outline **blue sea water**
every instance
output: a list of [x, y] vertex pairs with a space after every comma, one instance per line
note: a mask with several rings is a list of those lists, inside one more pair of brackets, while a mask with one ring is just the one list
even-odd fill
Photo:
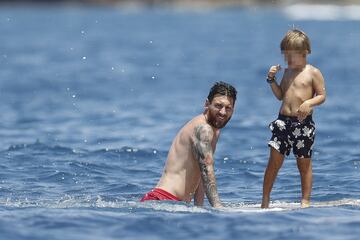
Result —
[[[360, 23], [357, 12], [344, 13], [339, 16], [326, 11], [322, 19], [313, 19], [306, 14], [312, 7], [302, 8], [303, 16], [293, 9], [259, 7], [197, 10], [160, 8], [138, 9], [69, 7], [1, 7], [0, 12], [0, 216], [0, 239], [210, 239], [360, 239], [360, 118], [359, 93]], [[268, 158], [267, 140], [271, 137], [267, 125], [276, 118], [280, 103], [273, 96], [265, 79], [269, 67], [274, 64], [284, 64], [279, 48], [279, 43], [285, 32], [294, 26], [303, 29], [311, 38], [313, 50], [308, 61], [318, 67], [325, 77], [328, 97], [325, 104], [316, 108], [314, 116], [317, 126], [317, 133], [313, 165], [314, 182], [311, 208], [299, 209], [300, 181], [294, 156], [287, 158], [280, 172], [272, 193], [272, 209], [260, 210], [263, 174]], [[139, 199], [156, 184], [161, 174], [172, 139], [183, 124], [202, 111], [204, 101], [211, 85], [220, 80], [231, 82], [238, 90], [238, 100], [233, 118], [222, 132], [216, 152], [216, 171], [219, 193], [226, 206], [223, 210], [212, 209], [206, 201], [204, 208], [182, 203], [166, 202], [138, 203]]]

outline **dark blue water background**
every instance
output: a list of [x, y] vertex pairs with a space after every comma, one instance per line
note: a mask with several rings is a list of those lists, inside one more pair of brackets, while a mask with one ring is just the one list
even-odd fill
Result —
[[[294, 19], [283, 9], [253, 7], [210, 10], [166, 9], [77, 8], [67, 7], [16, 8], [0, 7], [0, 239], [169, 239], [360, 239], [360, 167], [359, 132], [360, 20], [340, 19], [321, 21]], [[313, 163], [314, 181], [312, 201], [313, 207], [305, 210], [299, 209], [300, 183], [295, 161], [291, 155], [285, 162], [272, 192], [273, 208], [265, 211], [260, 209], [263, 173], [267, 163], [268, 153], [267, 140], [271, 137], [267, 125], [276, 117], [280, 104], [272, 94], [265, 80], [268, 68], [274, 64], [284, 64], [279, 48], [279, 43], [285, 32], [295, 26], [307, 32], [312, 41], [313, 52], [309, 57], [309, 62], [318, 67], [325, 77], [328, 96], [326, 103], [316, 109], [314, 116], [317, 126], [317, 136]], [[229, 81], [239, 89], [235, 115], [222, 133], [216, 152], [216, 170], [219, 193], [227, 208], [220, 211], [212, 209], [206, 201], [205, 209], [177, 203], [139, 203], [138, 199], [156, 184], [160, 176], [172, 139], [183, 124], [201, 111], [210, 86], [217, 80]]]

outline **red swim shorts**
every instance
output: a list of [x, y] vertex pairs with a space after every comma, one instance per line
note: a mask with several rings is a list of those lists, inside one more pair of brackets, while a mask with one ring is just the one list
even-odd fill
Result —
[[180, 199], [164, 190], [163, 190], [159, 188], [154, 188], [153, 190], [145, 194], [143, 198], [140, 201], [142, 202], [150, 200], [168, 200], [181, 201]]

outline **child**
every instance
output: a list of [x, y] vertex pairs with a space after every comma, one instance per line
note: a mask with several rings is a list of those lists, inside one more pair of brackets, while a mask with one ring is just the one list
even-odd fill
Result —
[[272, 132], [272, 137], [268, 144], [270, 148], [270, 155], [268, 164], [264, 176], [263, 189], [262, 208], [269, 208], [270, 193], [277, 174], [283, 162], [285, 155], [289, 155], [291, 148], [296, 157], [298, 169], [300, 173], [301, 177], [302, 198], [301, 203], [302, 208], [310, 206], [310, 197], [312, 185], [312, 166], [311, 162], [312, 148], [315, 136], [315, 124], [312, 118], [313, 107], [321, 104], [325, 101], [326, 95], [324, 80], [320, 70], [307, 63], [307, 55], [311, 53], [310, 41], [306, 34], [299, 30], [295, 29], [287, 32], [280, 45], [282, 53], [288, 66], [285, 70], [279, 86], [276, 80], [275, 74], [281, 69], [280, 65], [272, 66], [268, 73], [267, 81], [270, 85], [273, 93], [282, 103], [277, 120], [271, 122], [269, 126]]

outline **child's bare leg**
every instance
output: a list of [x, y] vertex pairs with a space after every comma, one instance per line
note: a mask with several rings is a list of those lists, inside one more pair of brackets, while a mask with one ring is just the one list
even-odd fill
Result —
[[267, 208], [269, 207], [270, 195], [271, 189], [272, 191], [273, 184], [275, 180], [279, 170], [281, 167], [283, 163], [284, 157], [285, 156], [281, 154], [273, 148], [271, 146], [270, 151], [270, 155], [267, 167], [264, 175], [263, 188], [263, 196], [262, 201], [261, 208]]
[[312, 163], [311, 158], [298, 158], [297, 160], [297, 164], [301, 177], [302, 198], [301, 203], [301, 208], [305, 208], [310, 206], [310, 198], [312, 187]]

